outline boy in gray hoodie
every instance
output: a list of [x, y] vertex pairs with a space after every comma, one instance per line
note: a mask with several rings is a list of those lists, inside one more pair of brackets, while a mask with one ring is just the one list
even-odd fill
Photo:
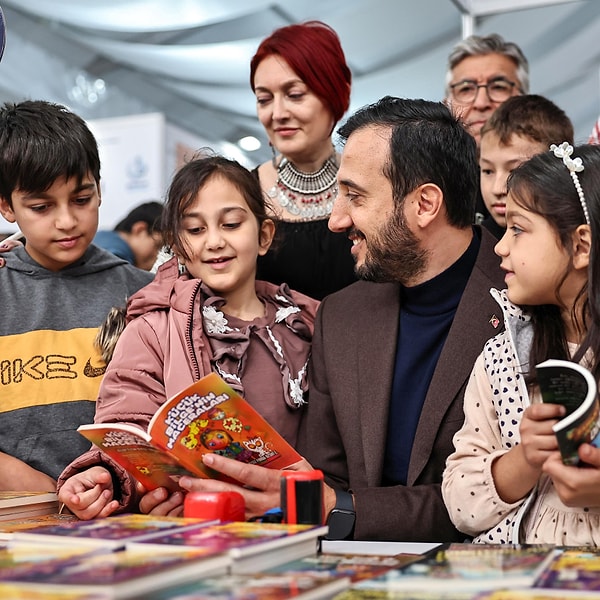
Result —
[[88, 448], [90, 444], [75, 430], [79, 425], [93, 421], [98, 390], [106, 366], [93, 342], [98, 328], [112, 307], [124, 305], [127, 298], [150, 281], [152, 275], [91, 244], [98, 227], [98, 213], [101, 202], [100, 165], [96, 140], [82, 119], [62, 106], [42, 101], [25, 101], [17, 104], [5, 104], [0, 110], [0, 213], [9, 222], [16, 223], [24, 235], [24, 244], [4, 254], [5, 264], [0, 270], [0, 442], [0, 490], [55, 490], [55, 480], [64, 467]]

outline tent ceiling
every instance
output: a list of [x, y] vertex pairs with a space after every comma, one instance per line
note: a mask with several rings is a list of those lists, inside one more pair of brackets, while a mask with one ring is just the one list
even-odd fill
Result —
[[[248, 82], [248, 63], [260, 40], [278, 26], [314, 18], [324, 20], [338, 31], [354, 76], [351, 110], [389, 94], [438, 100], [442, 98], [447, 54], [462, 35], [464, 14], [473, 20], [476, 34], [497, 32], [520, 45], [530, 60], [531, 92], [546, 95], [564, 109], [574, 122], [577, 139], [585, 142], [600, 111], [600, 0], [344, 0], [141, 0], [0, 0], [5, 13], [8, 31], [6, 51], [0, 67], [0, 101], [39, 98], [67, 104], [88, 119], [158, 111], [166, 115], [167, 120], [212, 142], [235, 141], [247, 133], [266, 140], [255, 116], [255, 104]], [[267, 158], [264, 148], [252, 157], [257, 162]], [[104, 81], [105, 91], [94, 85], [99, 78]]]

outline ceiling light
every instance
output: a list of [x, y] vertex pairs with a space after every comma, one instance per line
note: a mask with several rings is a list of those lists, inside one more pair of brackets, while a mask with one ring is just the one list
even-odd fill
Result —
[[255, 151], [261, 148], [261, 143], [259, 139], [255, 137], [250, 135], [239, 139], [238, 144], [241, 149], [245, 151]]

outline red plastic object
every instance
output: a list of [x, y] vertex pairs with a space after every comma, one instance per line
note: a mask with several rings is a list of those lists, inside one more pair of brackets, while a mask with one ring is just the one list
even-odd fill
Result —
[[312, 470], [310, 471], [282, 471], [280, 483], [281, 499], [284, 523], [311, 524], [321, 524], [323, 517], [323, 484], [324, 476], [321, 470]]
[[184, 517], [191, 517], [209, 519], [218, 519], [224, 521], [245, 521], [245, 502], [243, 496], [237, 492], [231, 491], [224, 491], [222, 492], [188, 492], [184, 500]]

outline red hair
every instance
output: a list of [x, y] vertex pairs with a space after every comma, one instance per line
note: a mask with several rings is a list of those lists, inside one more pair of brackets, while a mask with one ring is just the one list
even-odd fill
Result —
[[337, 33], [328, 25], [320, 21], [313, 21], [298, 24], [294, 24], [277, 29], [261, 42], [250, 64], [250, 82], [252, 90], [255, 91], [254, 78], [256, 70], [261, 61], [271, 55], [280, 55], [310, 89], [330, 110], [337, 123], [349, 108], [351, 81], [352, 77]]

